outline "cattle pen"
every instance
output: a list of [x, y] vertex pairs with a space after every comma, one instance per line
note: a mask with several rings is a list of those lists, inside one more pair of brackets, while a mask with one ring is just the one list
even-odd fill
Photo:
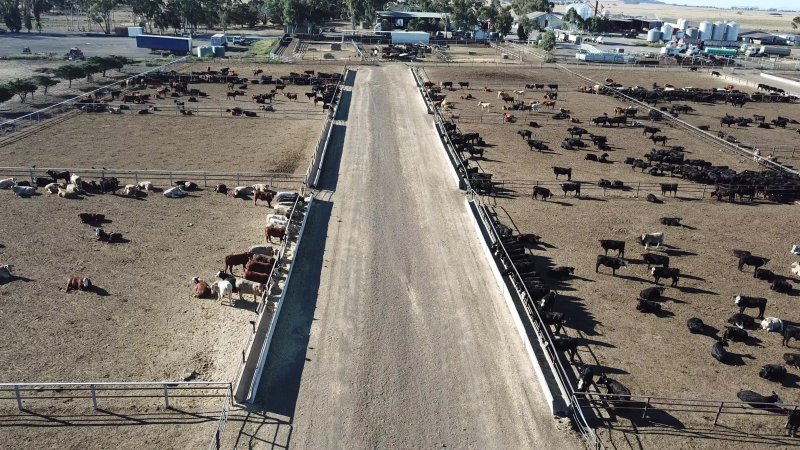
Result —
[[[763, 432], [763, 423], [782, 425], [786, 414], [796, 409], [796, 401], [790, 401], [782, 406], [749, 404], [741, 401], [719, 401], [696, 390], [695, 398], [681, 398], [676, 395], [651, 395], [618, 396], [596, 392], [577, 392], [574, 382], [581, 367], [607, 367], [608, 361], [599, 360], [588, 344], [584, 350], [578, 352], [578, 362], [567, 361], [557, 350], [546, 351], [547, 359], [555, 369], [556, 378], [575, 408], [584, 414], [572, 416], [578, 424], [585, 423], [586, 430], [597, 429], [598, 437], [593, 434], [583, 434], [590, 447], [601, 447], [603, 442], [615, 444], [614, 432], [634, 433], [646, 440], [655, 435], [667, 434], [686, 437], [696, 432], [721, 441], [737, 441], [743, 438], [744, 442], [765, 444], [772, 443], [791, 445], [793, 441], [780, 437], [773, 431]], [[518, 290], [525, 306], [524, 311], [533, 323], [539, 340], [546, 343], [545, 348], [554, 349], [554, 335], [540, 316], [538, 302], [529, 292], [514, 264], [503, 240], [512, 230], [520, 234], [529, 232], [531, 220], [520, 216], [521, 211], [529, 211], [532, 206], [530, 198], [534, 186], [550, 187], [557, 191], [563, 181], [502, 178], [491, 178], [491, 187], [486, 190], [482, 175], [488, 170], [498, 171], [497, 160], [506, 160], [510, 155], [489, 148], [486, 157], [465, 159], [451, 142], [447, 130], [447, 123], [470, 125], [469, 119], [460, 123], [460, 111], [449, 115], [434, 106], [423, 88], [424, 77], [418, 75], [420, 90], [434, 116], [438, 131], [468, 199], [481, 207], [475, 207], [493, 240], [500, 263], [511, 270], [509, 289]], [[595, 181], [583, 181], [579, 178], [572, 178], [587, 188], [581, 192], [592, 199], [619, 198], [643, 198], [649, 194], [663, 195], [662, 183], [674, 183], [668, 176], [649, 182], [638, 179], [621, 182], [621, 186], [615, 189]], [[745, 156], [743, 163], [753, 164], [757, 156], [743, 148], [719, 140], [687, 124], [678, 126], [717, 148]], [[709, 197], [714, 186], [694, 183], [677, 182], [677, 201], [682, 202]], [[580, 322], [596, 323], [587, 307], [570, 305], [570, 311], [589, 315], [587, 320], [574, 318], [579, 338], [589, 343], [596, 341], [597, 332], [589, 332]], [[538, 201], [536, 208], [554, 211], [575, 205], [571, 195], [565, 199], [559, 194], [546, 202]], [[748, 424], [747, 418], [756, 420], [761, 434], [733, 432], [732, 427], [739, 429]], [[617, 417], [630, 417], [634, 424], [630, 429], [624, 427]], [[792, 173], [792, 169], [766, 162], [765, 166]], [[553, 220], [562, 224], [571, 222], [559, 213]], [[624, 208], [635, 215], [644, 214], [631, 205]], [[686, 287], [685, 292], [705, 292], [700, 288]], [[493, 225], [502, 219], [510, 221], [510, 227], [506, 225]], [[682, 251], [673, 246], [668, 252], [680, 255]], [[645, 429], [642, 420], [650, 423], [653, 428]], [[467, 177], [468, 167], [478, 171]], [[704, 428], [704, 423], [713, 423], [714, 429]], [[547, 233], [547, 229], [533, 228], [535, 232]], [[545, 255], [541, 258], [550, 267], [549, 257]], [[570, 303], [578, 300], [569, 292]], [[574, 290], [565, 285], [555, 289]], [[604, 220], [594, 226], [605, 226]], [[615, 307], [616, 314], [627, 314], [620, 311]], [[668, 204], [673, 197], [664, 197]], [[553, 222], [541, 219], [533, 222]], [[675, 211], [675, 206], [670, 206], [668, 210]], [[617, 224], [616, 228], [630, 226]], [[669, 414], [674, 412], [680, 420]], [[526, 123], [516, 125], [525, 127]]]

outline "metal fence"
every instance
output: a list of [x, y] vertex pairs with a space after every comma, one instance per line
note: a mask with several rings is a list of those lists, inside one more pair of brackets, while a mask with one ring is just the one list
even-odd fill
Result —
[[158, 187], [159, 181], [170, 186], [176, 181], [182, 180], [195, 182], [200, 186], [207, 187], [219, 183], [234, 183], [238, 186], [246, 184], [261, 183], [267, 184], [271, 187], [286, 187], [296, 189], [304, 182], [304, 176], [287, 173], [230, 172], [212, 171], [182, 171], [160, 170], [116, 169], [72, 168], [22, 167], [0, 167], [0, 177], [7, 178], [29, 179], [31, 184], [35, 184], [37, 178], [51, 178], [47, 173], [48, 170], [63, 171], [68, 171], [72, 174], [79, 175], [84, 178], [92, 178], [105, 179], [113, 177], [123, 182], [130, 182], [134, 185], [140, 181], [151, 181]]
[[110, 400], [135, 399], [160, 399], [165, 408], [171, 408], [172, 402], [180, 399], [215, 398], [230, 399], [232, 385], [228, 382], [184, 381], [163, 381], [161, 382], [56, 382], [34, 383], [0, 383], [0, 401], [15, 401], [19, 410], [27, 411], [26, 404], [42, 401], [53, 403], [60, 403], [67, 399], [85, 399], [90, 402], [93, 409], [99, 409]]
[[332, 131], [333, 123], [337, 114], [342, 92], [342, 88], [348, 75], [348, 69], [345, 65], [342, 76], [335, 89], [334, 100], [327, 116], [308, 169], [305, 178], [307, 186], [316, 187], [319, 181], [325, 156]]

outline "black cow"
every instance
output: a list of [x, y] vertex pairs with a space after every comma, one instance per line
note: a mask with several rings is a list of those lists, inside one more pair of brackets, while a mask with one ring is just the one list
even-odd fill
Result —
[[647, 300], [655, 300], [660, 299], [666, 287], [657, 286], [659, 287], [652, 287], [646, 288], [640, 291], [639, 298]]
[[775, 279], [775, 274], [770, 270], [762, 268], [757, 268], [754, 272], [754, 278], [771, 282]]
[[786, 326], [783, 332], [783, 336], [782, 345], [787, 347], [791, 338], [798, 340], [800, 340], [800, 328], [791, 326]]
[[706, 334], [707, 330], [706, 326], [702, 320], [698, 318], [694, 317], [687, 320], [687, 327], [690, 333], [695, 334]]
[[756, 256], [751, 254], [743, 254], [739, 259], [738, 265], [738, 269], [741, 271], [745, 265], [752, 266], [756, 269], [768, 263], [769, 259], [761, 257]]
[[636, 307], [637, 311], [644, 313], [657, 313], [661, 311], [661, 305], [656, 302], [639, 298], [637, 301], [637, 305]]
[[565, 319], [564, 313], [558, 312], [553, 312], [547, 311], [542, 314], [542, 318], [545, 324], [555, 326], [555, 333], [559, 333], [563, 326]]
[[540, 195], [542, 199], [546, 201], [548, 198], [552, 197], [552, 194], [550, 190], [546, 188], [539, 186], [534, 186], [533, 191], [533, 198], [536, 199]]
[[577, 351], [577, 348], [580, 343], [580, 339], [569, 337], [556, 337], [553, 342], [555, 349], [561, 351], [569, 353], [569, 358], [573, 359]]
[[516, 133], [518, 134], [524, 139], [530, 139], [532, 135], [532, 131], [528, 130], [520, 130]]
[[48, 170], [46, 173], [51, 177], [52, 177], [54, 182], [58, 182], [59, 179], [63, 179], [65, 183], [70, 183], [70, 179], [71, 175], [69, 171], [60, 171]]
[[792, 437], [796, 437], [796, 433], [800, 424], [800, 410], [795, 410], [788, 413], [787, 418], [787, 422], [786, 427], [788, 436]]
[[792, 291], [792, 285], [788, 281], [782, 280], [773, 280], [770, 289], [779, 293], [788, 293]]
[[787, 371], [785, 367], [781, 365], [773, 364], [769, 364], [762, 366], [759, 372], [759, 377], [770, 381], [779, 382], [785, 378]]
[[723, 339], [732, 341], [737, 342], [741, 342], [745, 341], [748, 337], [748, 332], [741, 328], [726, 326], [725, 330], [723, 334]]
[[680, 275], [680, 270], [676, 268], [662, 267], [652, 267], [650, 270], [654, 278], [656, 284], [658, 284], [661, 278], [671, 278], [672, 280], [671, 286], [673, 287], [677, 286]]
[[609, 250], [615, 250], [618, 252], [618, 256], [624, 258], [625, 248], [625, 241], [613, 240], [599, 240], [601, 246], [604, 250], [606, 256]]
[[683, 225], [679, 222], [683, 219], [676, 217], [661, 217], [659, 222], [663, 225], [668, 226], [681, 226]]
[[726, 322], [737, 327], [741, 329], [756, 329], [756, 322], [754, 318], [746, 314], [742, 313], [735, 313]]
[[603, 255], [598, 255], [596, 262], [596, 274], [601, 265], [603, 266], [612, 268], [612, 275], [616, 275], [616, 270], [629, 264], [626, 261], [620, 258], [616, 257], [610, 257]]
[[574, 274], [575, 268], [573, 267], [561, 266], [557, 266], [548, 270], [548, 274], [551, 278], [562, 279]]
[[663, 183], [661, 184], [660, 184], [662, 195], [666, 195], [668, 193], [672, 192], [674, 197], [675, 196], [676, 196], [678, 189], [678, 184], [674, 183], [667, 184]]
[[649, 270], [653, 266], [662, 266], [668, 269], [669, 265], [669, 257], [665, 255], [647, 253], [642, 255], [643, 259], [647, 264]]
[[556, 176], [557, 180], [560, 175], [564, 175], [568, 176], [568, 180], [571, 181], [572, 168], [560, 167], [558, 167], [554, 166], [553, 168], [553, 172]]
[[714, 358], [715, 359], [725, 364], [727, 364], [729, 360], [729, 354], [724, 347], [728, 346], [727, 341], [723, 339], [718, 341], [713, 344], [711, 353]]
[[562, 183], [561, 186], [563, 192], [565, 197], [568, 191], [569, 192], [574, 191], [575, 193], [575, 197], [580, 197], [580, 187], [581, 187], [580, 183], [576, 182], [572, 183]]
[[608, 378], [606, 374], [604, 374], [598, 379], [598, 383], [605, 385], [609, 394], [616, 396], [616, 401], [612, 400], [611, 405], [612, 408], [620, 407], [621, 408], [626, 406], [629, 402], [631, 394], [630, 390], [621, 383], [615, 380]]

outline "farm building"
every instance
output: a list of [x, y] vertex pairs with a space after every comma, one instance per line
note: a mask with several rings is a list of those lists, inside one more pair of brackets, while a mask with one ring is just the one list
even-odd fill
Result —
[[527, 14], [527, 17], [531, 20], [537, 23], [538, 28], [543, 29], [555, 29], [560, 28], [562, 23], [563, 15], [558, 13], [554, 13], [542, 12], [538, 11]]
[[759, 30], [750, 31], [739, 33], [739, 40], [744, 43], [759, 45], [787, 45], [787, 39], [770, 33]]
[[[410, 21], [414, 19], [419, 19], [439, 22], [444, 21], [446, 26], [449, 25], [449, 16], [445, 13], [423, 12], [399, 11], [379, 11], [377, 14], [377, 23], [379, 27], [383, 20], [386, 20], [393, 24], [395, 30], [396, 29], [405, 30], [408, 26]], [[393, 31], [391, 30], [377, 30], [380, 31]]]

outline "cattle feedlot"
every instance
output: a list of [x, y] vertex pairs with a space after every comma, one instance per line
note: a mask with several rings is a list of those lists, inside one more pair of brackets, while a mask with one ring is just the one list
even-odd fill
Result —
[[[5, 331], [0, 358], [0, 436], [10, 448], [242, 448], [397, 447], [720, 448], [800, 445], [784, 426], [800, 420], [800, 238], [795, 231], [800, 219], [800, 109], [796, 98], [730, 70], [649, 70], [573, 67], [510, 59], [498, 47], [456, 47], [418, 62], [381, 61], [380, 50], [353, 65], [243, 62], [239, 59], [189, 59], [79, 98], [72, 110], [21, 127], [7, 126], [0, 138], [0, 326]], [[308, 49], [309, 43], [292, 37], [289, 48]], [[113, 389], [102, 383], [151, 383]]]
[[[565, 316], [562, 334], [579, 340], [575, 357], [564, 356], [576, 371], [588, 367], [624, 384], [633, 395], [700, 400], [735, 400], [740, 389], [769, 394], [774, 390], [786, 405], [799, 403], [793, 367], [780, 383], [758, 377], [762, 365], [784, 363], [784, 353], [796, 351], [797, 343], [784, 348], [781, 333], [750, 328], [745, 339], [729, 342], [725, 364], [711, 357], [712, 346], [725, 331], [728, 319], [740, 309], [734, 304], [736, 295], [768, 298], [765, 317], [781, 318], [785, 327], [798, 322], [794, 306], [798, 273], [791, 268], [798, 255], [791, 252], [795, 237], [786, 227], [800, 218], [794, 201], [779, 204], [762, 197], [720, 201], [711, 196], [717, 185], [653, 170], [656, 162], [634, 170], [625, 159], [640, 159], [651, 150], [683, 146], [686, 159], [703, 159], [739, 172], [765, 170], [751, 158], [734, 153], [662, 121], [649, 121], [644, 107], [631, 122], [624, 127], [595, 125], [590, 119], [636, 105], [610, 96], [581, 92], [588, 81], [557, 70], [459, 69], [427, 66], [422, 70], [436, 92], [443, 82], [452, 82], [455, 90], [441, 89], [445, 101], [437, 100], [444, 118], [457, 126], [457, 133], [479, 144], [464, 150], [469, 166], [493, 175], [491, 189], [484, 183], [484, 201], [496, 211], [501, 222], [522, 234], [537, 234], [541, 241], [532, 251], [537, 272], [548, 275], [551, 288], [557, 291], [553, 310]], [[703, 413], [685, 413], [703, 408], [676, 402], [660, 411], [654, 399], [649, 420], [641, 420], [643, 396], [638, 410], [613, 414], [601, 409], [598, 434], [607, 445], [659, 446], [664, 442], [726, 447], [737, 441], [750, 445], [769, 444], [794, 445], [781, 435], [786, 417], [778, 412], [761, 416], [721, 415], [718, 427], [712, 426], [718, 408], [705, 406]], [[720, 125], [721, 117], [751, 115], [797, 117], [796, 103], [768, 104], [749, 102], [742, 108], [717, 102], [673, 102], [691, 105], [694, 111], [678, 116], [692, 125], [710, 125], [709, 131], [736, 135], [739, 141], [762, 142], [765, 149], [796, 141], [797, 126], [763, 128]], [[662, 84], [711, 88], [726, 85], [708, 74], [583, 71], [583, 75], [604, 84], [615, 82], [624, 86]], [[637, 298], [644, 289], [656, 286], [643, 258], [646, 253], [669, 257], [669, 267], [680, 270], [677, 287], [668, 278], [659, 281], [665, 288], [653, 314], [637, 310]], [[754, 278], [753, 266], [737, 270], [737, 249], [770, 259], [765, 267], [794, 287], [786, 292], [771, 291], [769, 282]], [[624, 240], [626, 266], [615, 271], [601, 265], [595, 273], [596, 255], [604, 255], [600, 239]], [[504, 109], [504, 93], [527, 103], [543, 103], [548, 84], [558, 84], [557, 100], [552, 112]], [[664, 246], [647, 250], [636, 241], [643, 233], [664, 233]], [[570, 136], [568, 128], [584, 128], [583, 147], [565, 148], [560, 144]], [[579, 196], [561, 191], [568, 176], [554, 176], [555, 166], [583, 187]], [[666, 137], [666, 145], [652, 142], [642, 129], [646, 126], [661, 128], [656, 134]], [[699, 334], [690, 333], [686, 321], [699, 317], [706, 326]], [[546, 200], [532, 198], [534, 187], [549, 189], [553, 196]], [[589, 134], [606, 137], [606, 148], [593, 144]], [[548, 148], [541, 151], [529, 146], [526, 138], [539, 141]], [[679, 218], [680, 227], [661, 224], [663, 218]], [[796, 160], [776, 151], [780, 161], [791, 166]], [[677, 193], [662, 192], [662, 184], [677, 184]], [[747, 429], [748, 438], [732, 433], [731, 429]], [[555, 121], [552, 116], [560, 111], [566, 118]], [[749, 308], [746, 313], [755, 318], [759, 310]], [[614, 180], [623, 182], [621, 188], [612, 188]], [[680, 430], [693, 430], [694, 438]], [[657, 204], [646, 200], [652, 194]], [[605, 190], [602, 180], [610, 180]]]

